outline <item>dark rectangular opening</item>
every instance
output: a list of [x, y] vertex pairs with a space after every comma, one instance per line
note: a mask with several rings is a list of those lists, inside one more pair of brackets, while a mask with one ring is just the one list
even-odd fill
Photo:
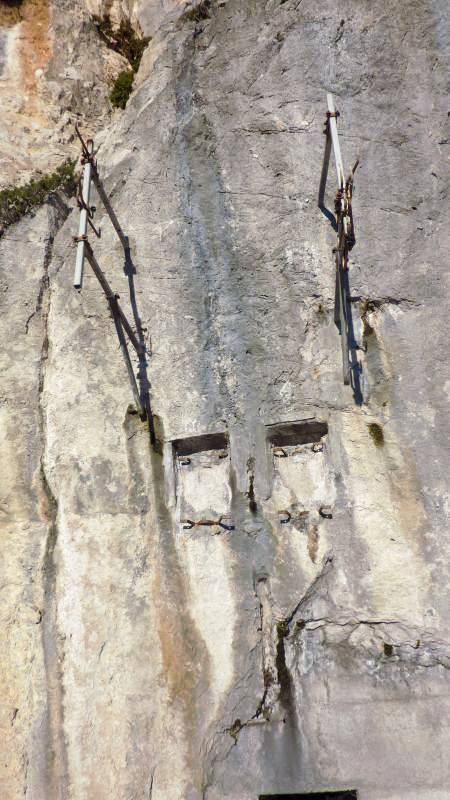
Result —
[[[312, 419], [295, 421], [272, 425], [267, 426], [269, 441], [273, 447], [280, 447], [298, 445], [318, 442], [328, 431], [328, 427], [327, 423]], [[297, 797], [292, 794], [292, 798]], [[314, 795], [310, 795], [309, 797], [314, 797]], [[308, 798], [306, 794], [304, 797]]]
[[340, 791], [331, 791], [315, 793], [277, 794], [260, 795], [258, 800], [357, 800], [357, 794], [356, 790], [342, 790]]
[[175, 456], [187, 456], [204, 451], [217, 450], [226, 450], [228, 446], [228, 439], [226, 434], [222, 433], [212, 433], [181, 439], [173, 440], [172, 445]]

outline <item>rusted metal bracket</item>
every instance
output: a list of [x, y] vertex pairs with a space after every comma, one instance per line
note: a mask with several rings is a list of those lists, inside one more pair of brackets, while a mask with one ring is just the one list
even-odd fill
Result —
[[223, 515], [218, 520], [214, 520], [202, 519], [196, 522], [188, 519], [180, 520], [183, 525], [183, 529], [188, 530], [193, 528], [197, 526], [218, 526], [224, 530], [231, 531], [235, 529], [234, 525], [223, 523]]
[[77, 204], [80, 210], [85, 210], [87, 215], [87, 222], [90, 226], [97, 238], [101, 238], [101, 230], [100, 228], [97, 230], [93, 222], [93, 217], [95, 209], [95, 206], [89, 206], [87, 205], [83, 196], [83, 190], [81, 184], [81, 179], [78, 182], [77, 197], [76, 195]]
[[288, 456], [288, 455], [284, 448], [280, 447], [274, 447], [272, 450], [273, 456], [277, 458], [284, 458]]
[[319, 515], [323, 518], [328, 519], [332, 519], [333, 515], [332, 512], [331, 507], [327, 506], [321, 506], [319, 509]]
[[100, 228], [97, 230], [94, 225], [91, 219], [88, 217], [87, 221], [97, 238], [101, 238], [101, 230]]
[[96, 152], [94, 149], [94, 144], [93, 139], [89, 138], [85, 141], [78, 127], [77, 123], [74, 123], [75, 131], [80, 141], [82, 150], [81, 159], [82, 164], [89, 162], [93, 165], [96, 163], [94, 159]]

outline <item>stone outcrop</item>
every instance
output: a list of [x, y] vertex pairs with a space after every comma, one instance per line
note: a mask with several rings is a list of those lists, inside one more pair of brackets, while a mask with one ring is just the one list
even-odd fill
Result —
[[[25, 2], [1, 5], [3, 121], [0, 126], [3, 185], [24, 180], [78, 152], [71, 122], [95, 137], [99, 169], [131, 246], [137, 305], [145, 332], [156, 446], [151, 446], [148, 424], [136, 414], [108, 307], [88, 265], [81, 293], [72, 288], [77, 210], [73, 199], [54, 192], [42, 209], [7, 229], [0, 241], [0, 295], [2, 306], [1, 465], [1, 797], [10, 800], [256, 800], [261, 796], [357, 789], [359, 800], [449, 799], [448, 671], [449, 655], [446, 513], [448, 314], [445, 306], [448, 211], [444, 156], [447, 137], [446, 7], [442, 0], [344, 0], [233, 0], [204, 2]], [[350, 258], [351, 307], [359, 367], [357, 391], [343, 385], [340, 336], [334, 323], [334, 175], [330, 172], [327, 214], [317, 208], [327, 90], [335, 94], [345, 165], [360, 157], [353, 208], [357, 241]], [[128, 18], [139, 35], [150, 37], [125, 111], [111, 111], [107, 94], [125, 60], [102, 41], [91, 18], [108, 12], [115, 25]], [[97, 258], [132, 319], [122, 248], [100, 203], [95, 199], [102, 238], [93, 242]]]

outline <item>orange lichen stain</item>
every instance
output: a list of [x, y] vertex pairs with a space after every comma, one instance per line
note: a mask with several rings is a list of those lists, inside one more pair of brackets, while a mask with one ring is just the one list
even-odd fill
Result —
[[49, 0], [24, 0], [20, 10], [22, 19], [16, 41], [16, 51], [18, 75], [22, 92], [26, 97], [29, 114], [36, 114], [40, 105], [38, 101], [39, 94], [37, 70], [45, 70], [52, 54], [52, 38]]
[[[183, 601], [178, 605], [167, 602], [167, 588], [163, 592], [163, 586], [167, 580], [158, 567], [155, 574], [154, 587], [158, 605], [161, 610], [158, 628], [161, 649], [162, 669], [171, 702], [178, 701], [184, 706], [189, 706], [192, 701], [192, 695], [201, 678], [208, 664], [208, 656], [205, 649], [196, 633], [195, 628], [185, 607], [185, 588], [178, 585]], [[175, 584], [182, 582], [179, 575], [175, 577]]]
[[2, 136], [0, 143], [0, 185], [15, 184], [30, 177], [34, 170], [39, 167], [39, 158], [45, 170], [48, 136], [48, 130], [52, 125], [48, 100], [44, 95], [47, 87], [45, 77], [53, 50], [53, 32], [50, 0], [25, 0], [12, 6], [17, 16], [9, 14], [0, 28], [2, 41], [0, 87], [0, 104], [2, 108], [2, 130], [8, 131], [8, 136]]
[[308, 553], [313, 563], [316, 563], [318, 548], [319, 538], [319, 534], [318, 527], [315, 525], [308, 529]]
[[[194, 732], [201, 730], [203, 717], [199, 703], [199, 696], [204, 703], [210, 681], [210, 661], [208, 652], [189, 611], [189, 593], [181, 567], [177, 562], [175, 554], [166, 540], [165, 555], [155, 570], [153, 586], [154, 602], [159, 611], [158, 618], [158, 633], [160, 645], [161, 668], [161, 678], [167, 692], [169, 702], [185, 730]], [[183, 754], [187, 769], [192, 769], [197, 762], [196, 736], [192, 735], [185, 743], [185, 750]]]

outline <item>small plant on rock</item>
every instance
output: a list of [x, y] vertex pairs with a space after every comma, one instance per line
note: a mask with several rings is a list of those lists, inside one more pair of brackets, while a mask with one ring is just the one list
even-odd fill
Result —
[[5, 228], [18, 221], [26, 214], [31, 214], [46, 201], [49, 195], [56, 190], [61, 190], [70, 195], [74, 194], [75, 186], [75, 180], [74, 173], [76, 161], [68, 159], [57, 167], [55, 171], [40, 177], [20, 186], [10, 186], [0, 191], [0, 235], [4, 232]]
[[184, 19], [195, 22], [199, 22], [203, 20], [209, 19], [211, 14], [211, 0], [202, 0], [202, 2], [198, 3], [191, 8], [188, 7], [183, 16]]
[[109, 49], [121, 54], [129, 62], [131, 69], [122, 70], [116, 78], [109, 97], [113, 107], [124, 109], [132, 90], [134, 77], [139, 68], [143, 53], [149, 42], [151, 37], [141, 37], [136, 33], [128, 19], [122, 20], [118, 28], [114, 27], [110, 18], [107, 14], [102, 17], [94, 15], [92, 19], [99, 35]]
[[384, 444], [384, 435], [382, 427], [377, 423], [369, 423], [368, 425], [369, 433], [372, 439], [377, 447], [382, 447]]
[[109, 96], [112, 106], [118, 108], [125, 109], [129, 97], [132, 91], [134, 76], [134, 72], [131, 70], [123, 70], [118, 75], [115, 80], [114, 84]]

